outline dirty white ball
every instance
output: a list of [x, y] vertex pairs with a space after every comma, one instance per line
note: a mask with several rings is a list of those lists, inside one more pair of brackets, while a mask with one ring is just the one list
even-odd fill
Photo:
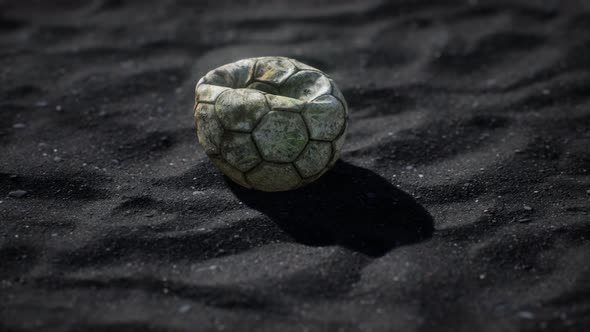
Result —
[[228, 177], [244, 187], [265, 191], [286, 191], [301, 187], [317, 179], [335, 164], [344, 141], [348, 122], [348, 108], [343, 96], [332, 79], [321, 71], [292, 59], [283, 57], [261, 57], [241, 60], [210, 71], [197, 83], [194, 114], [199, 142], [213, 163]]

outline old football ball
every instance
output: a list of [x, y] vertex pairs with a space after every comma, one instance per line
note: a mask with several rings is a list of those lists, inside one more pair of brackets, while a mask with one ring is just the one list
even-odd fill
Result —
[[290, 58], [280, 57], [260, 57], [242, 60], [222, 66], [209, 72], [197, 83], [194, 111], [198, 141], [214, 164], [229, 178], [242, 186], [263, 191], [283, 191], [295, 189], [310, 183], [326, 172], [337, 160], [344, 141], [348, 124], [348, 107], [342, 94], [332, 79], [321, 71]]

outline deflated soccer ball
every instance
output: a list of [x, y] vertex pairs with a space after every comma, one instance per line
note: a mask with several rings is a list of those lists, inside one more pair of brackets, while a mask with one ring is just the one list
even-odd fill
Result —
[[270, 192], [292, 190], [310, 183], [326, 172], [337, 160], [345, 138], [348, 120], [348, 108], [343, 96], [331, 78], [321, 71], [292, 59], [281, 57], [261, 57], [241, 60], [210, 71], [197, 83], [194, 114], [199, 142], [211, 160], [228, 178], [245, 187]]

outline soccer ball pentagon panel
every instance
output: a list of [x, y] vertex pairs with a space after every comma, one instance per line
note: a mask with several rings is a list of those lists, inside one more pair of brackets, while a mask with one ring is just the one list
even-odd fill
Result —
[[322, 71], [292, 59], [283, 57], [260, 57], [242, 60], [222, 66], [209, 72], [197, 82], [194, 113], [197, 129], [198, 141], [211, 160], [227, 177], [244, 187], [269, 192], [292, 190], [313, 182], [328, 170], [337, 160], [344, 141], [348, 124], [348, 108], [342, 94], [332, 79]]

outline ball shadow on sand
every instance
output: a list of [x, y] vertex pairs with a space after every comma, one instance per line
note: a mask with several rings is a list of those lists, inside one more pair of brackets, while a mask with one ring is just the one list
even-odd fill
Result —
[[230, 188], [239, 199], [247, 205], [265, 214], [296, 241], [307, 245], [316, 246], [337, 245], [372, 256], [382, 256], [393, 248], [400, 245], [414, 243], [430, 237], [433, 231], [433, 220], [429, 213], [409, 195], [398, 189], [383, 178], [371, 171], [340, 161], [328, 172], [316, 182], [296, 191], [275, 193], [266, 193], [245, 189], [230, 182]]

